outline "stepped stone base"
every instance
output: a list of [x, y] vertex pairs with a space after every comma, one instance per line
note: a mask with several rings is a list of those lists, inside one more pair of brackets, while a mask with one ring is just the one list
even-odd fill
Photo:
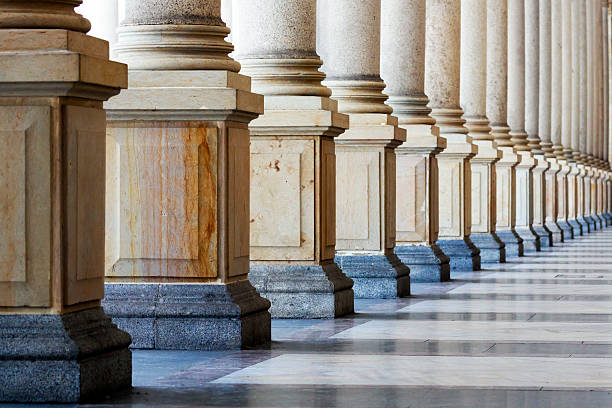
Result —
[[410, 270], [395, 254], [385, 255], [347, 255], [337, 254], [335, 260], [336, 263], [345, 274], [354, 282], [353, 289], [355, 298], [396, 298], [410, 295]]

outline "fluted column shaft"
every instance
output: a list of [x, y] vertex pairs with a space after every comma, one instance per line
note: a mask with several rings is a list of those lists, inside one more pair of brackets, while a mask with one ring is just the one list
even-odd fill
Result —
[[381, 75], [387, 86], [384, 91], [390, 96], [386, 103], [393, 108], [393, 115], [398, 117], [400, 127], [406, 130], [406, 141], [396, 149], [396, 194], [396, 253], [411, 270], [411, 281], [446, 280], [450, 279], [449, 258], [437, 247], [439, 210], [438, 197], [438, 166], [436, 156], [446, 145], [446, 140], [439, 136], [439, 129], [432, 125], [436, 122], [430, 115], [429, 100], [424, 91], [425, 62], [426, 0], [383, 0], [381, 11]]
[[336, 261], [347, 276], [353, 279], [355, 283], [353, 287], [356, 297], [377, 298], [401, 297], [409, 294], [409, 269], [394, 255], [396, 218], [396, 171], [395, 148], [406, 139], [406, 131], [398, 126], [398, 118], [390, 115], [392, 108], [384, 102], [388, 97], [380, 91], [386, 86], [380, 77], [381, 0], [324, 0], [318, 2], [318, 49], [324, 61], [323, 69], [327, 75], [326, 85], [332, 90], [332, 98], [337, 101], [339, 111], [349, 115], [351, 127], [335, 140], [336, 168]]
[[461, 24], [461, 3], [453, 0], [427, 0], [426, 7], [425, 93], [430, 97], [431, 114], [440, 130], [440, 134], [447, 139], [447, 149], [438, 156], [440, 179], [449, 181], [440, 185], [440, 225], [439, 244], [442, 249], [451, 259], [451, 269], [480, 269], [479, 251], [473, 245], [469, 239], [471, 228], [471, 174], [469, 161], [477, 152], [477, 147], [473, 145], [464, 124], [463, 112], [460, 106], [460, 46]]

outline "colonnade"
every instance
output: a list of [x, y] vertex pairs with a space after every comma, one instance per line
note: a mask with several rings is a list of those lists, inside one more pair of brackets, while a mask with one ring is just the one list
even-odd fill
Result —
[[106, 13], [83, 9], [98, 34], [110, 36], [113, 57], [124, 64], [110, 61], [108, 43], [86, 34], [91, 24], [74, 10], [82, 0], [0, 0], [0, 181], [0, 230], [0, 401], [72, 401], [131, 385], [130, 333], [132, 347], [188, 350], [241, 348], [270, 341], [270, 318], [332, 318], [353, 312], [354, 298], [390, 298], [410, 295], [410, 282], [449, 281], [454, 271], [479, 270], [482, 262], [498, 262], [568, 240], [612, 224], [608, 113], [608, 4], [599, 0], [127, 0], [120, 26], [115, 1]]

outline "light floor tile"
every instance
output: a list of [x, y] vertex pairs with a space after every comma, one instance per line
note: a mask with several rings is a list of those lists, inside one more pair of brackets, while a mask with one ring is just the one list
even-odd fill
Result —
[[474, 299], [467, 300], [461, 299], [442, 299], [438, 300], [429, 300], [413, 304], [399, 310], [399, 312], [428, 312], [451, 313], [536, 313], [559, 314], [612, 314], [612, 302], [604, 301], [521, 301]]
[[406, 386], [477, 387], [547, 388], [556, 389], [612, 389], [612, 359], [602, 358], [554, 358], [532, 357], [481, 357], [435, 356], [364, 355], [315, 354], [285, 354], [235, 372], [214, 381], [215, 383], [238, 384], [321, 385]]
[[612, 295], [612, 285], [588, 285], [574, 284], [570, 285], [564, 284], [515, 284], [493, 283], [469, 283], [450, 290], [448, 293], [453, 294], [499, 294], [522, 295], [587, 295], [591, 296], [604, 295]]
[[373, 320], [341, 332], [331, 337], [337, 339], [370, 340], [374, 339], [381, 340], [397, 339], [406, 340], [467, 341], [526, 342], [586, 342], [602, 344], [608, 343], [612, 345], [612, 323], [539, 322], [517, 321], [471, 321], [467, 320], [455, 321]]

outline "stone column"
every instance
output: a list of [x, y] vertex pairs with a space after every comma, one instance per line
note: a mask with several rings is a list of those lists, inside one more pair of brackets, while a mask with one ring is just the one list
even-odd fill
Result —
[[353, 312], [353, 281], [346, 276], [334, 261], [336, 238], [336, 163], [334, 139], [348, 128], [349, 117], [338, 112], [336, 101], [329, 98], [331, 91], [320, 83], [326, 76], [317, 69], [323, 64], [316, 52], [316, 0], [235, 0], [233, 4], [233, 23], [237, 58], [242, 65], [243, 72], [252, 77], [254, 91], [265, 94], [265, 114], [251, 123], [251, 217], [250, 253], [251, 257], [251, 272], [249, 278], [261, 293], [272, 302], [272, 316], [286, 318], [332, 318]]
[[450, 259], [451, 270], [480, 270], [480, 251], [471, 241], [469, 237], [471, 229], [471, 173], [469, 161], [478, 151], [464, 125], [463, 112], [460, 106], [460, 19], [461, 3], [453, 0], [426, 0], [426, 7], [425, 93], [430, 97], [431, 116], [435, 119], [441, 135], [447, 139], [447, 148], [438, 155], [440, 183], [439, 188], [440, 209], [440, 229], [438, 245]]
[[582, 150], [582, 159], [585, 164], [584, 191], [584, 219], [587, 223], [589, 231], [595, 230], [597, 226], [591, 212], [591, 203], [592, 193], [591, 189], [592, 183], [591, 179], [593, 174], [592, 168], [593, 154], [593, 129], [594, 127], [593, 112], [593, 30], [594, 10], [591, 0], [585, 0], [585, 36], [586, 38], [585, 47], [586, 63], [585, 87], [586, 97], [586, 125], [584, 150]]
[[495, 141], [502, 152], [502, 157], [496, 164], [496, 204], [497, 208], [496, 223], [496, 234], [505, 244], [506, 256], [523, 256], [523, 241], [514, 230], [516, 218], [516, 202], [515, 198], [516, 189], [515, 168], [522, 158], [514, 152], [509, 133], [510, 129], [507, 124], [507, 103], [508, 37], [507, 22], [508, 0], [487, 0], [487, 75], [486, 98], [486, 114], [490, 121], [491, 131]]
[[328, 76], [324, 84], [332, 90], [332, 98], [338, 102], [338, 110], [348, 115], [351, 127], [336, 139], [336, 262], [347, 276], [353, 279], [355, 298], [390, 298], [406, 296], [410, 293], [410, 271], [394, 253], [396, 218], [396, 171], [395, 148], [405, 140], [406, 131], [398, 126], [398, 118], [391, 116], [392, 108], [384, 103], [387, 97], [382, 91], [386, 84], [380, 79], [380, 42], [381, 0], [324, 0], [318, 2], [317, 47], [324, 62], [322, 69]]
[[486, 0], [464, 0], [461, 4], [461, 59], [460, 100], [469, 133], [478, 149], [478, 154], [470, 160], [472, 179], [472, 212], [471, 239], [480, 250], [481, 262], [505, 262], [505, 245], [495, 233], [496, 211], [496, 202], [495, 163], [503, 156], [493, 139], [486, 112], [486, 35]]
[[393, 113], [399, 120], [399, 126], [406, 130], [406, 141], [396, 149], [396, 243], [395, 252], [405, 265], [410, 266], [412, 282], [443, 281], [450, 279], [449, 259], [436, 244], [438, 236], [438, 168], [436, 155], [446, 147], [446, 140], [439, 136], [439, 129], [434, 126], [435, 121], [430, 115], [429, 98], [424, 94], [426, 10], [425, 0], [384, 0], [382, 4], [381, 29], [381, 75], [387, 86], [384, 91], [390, 96], [387, 102], [393, 109]]
[[516, 222], [515, 231], [523, 240], [524, 251], [540, 251], [540, 239], [532, 229], [533, 217], [533, 193], [532, 170], [537, 164], [529, 148], [527, 139], [528, 135], [525, 131], [525, 7], [524, 0], [513, 0], [508, 2], [508, 113], [507, 118], [510, 129], [511, 142], [521, 159], [515, 170], [516, 182], [516, 192], [514, 196], [516, 209]]
[[120, 326], [132, 334], [134, 347], [162, 349], [227, 349], [264, 343], [270, 340], [269, 302], [261, 297], [249, 282], [249, 122], [263, 112], [263, 97], [252, 93], [249, 78], [238, 73], [240, 65], [227, 55], [234, 48], [224, 40], [229, 31], [220, 18], [220, 1], [127, 0], [126, 17], [120, 28], [116, 55], [129, 66], [129, 88], [107, 104], [109, 125], [107, 133], [106, 262], [107, 291], [104, 306]]
[[604, 115], [603, 120], [603, 167], [605, 171], [603, 182], [603, 216], [606, 221], [606, 226], [612, 225], [612, 215], [609, 206], [609, 195], [608, 186], [610, 174], [609, 152], [610, 148], [609, 115], [609, 50], [609, 41], [608, 37], [609, 33], [609, 19], [608, 1], [602, 1], [601, 7], [602, 15], [602, 40], [603, 44], [602, 48], [603, 68], [603, 102], [602, 106]]
[[578, 61], [579, 95], [574, 95], [579, 101], [578, 138], [578, 148], [573, 153], [579, 172], [577, 179], [577, 202], [576, 206], [577, 216], [577, 220], [584, 234], [590, 232], [590, 225], [585, 217], [585, 178], [587, 174], [585, 167], [587, 128], [588, 117], [587, 102], [587, 35], [586, 4], [584, 0], [575, 0], [578, 18], [578, 23], [572, 31], [574, 37], [578, 37], [577, 48], [577, 53], [572, 54], [577, 56]]
[[563, 75], [568, 72], [564, 65], [567, 62], [571, 64], [567, 57], [572, 45], [564, 42], [565, 32], [571, 30], [571, 26], [563, 26], [565, 20], [568, 20], [568, 0], [551, 1], [551, 81], [553, 85], [551, 89], [551, 131], [553, 146], [553, 151], [560, 169], [557, 175], [557, 195], [556, 206], [557, 213], [556, 222], [563, 231], [563, 240], [573, 239], [573, 228], [567, 223], [567, 176], [570, 171], [567, 159], [567, 152], [565, 146], [569, 146], [571, 134], [571, 109], [566, 111], [565, 107], [572, 106], [567, 102], [571, 100], [571, 78]]
[[525, 129], [527, 135], [528, 145], [537, 163], [536, 167], [532, 168], [533, 196], [533, 231], [540, 238], [540, 247], [547, 247], [552, 246], [552, 233], [545, 227], [545, 217], [546, 195], [545, 173], [551, 165], [544, 158], [539, 132], [539, 103], [540, 37], [540, 17], [539, 6], [540, 0], [526, 0], [525, 5]]
[[105, 146], [104, 135], [106, 124], [103, 102], [127, 86], [127, 73], [124, 65], [109, 61], [108, 43], [87, 35], [91, 23], [73, 10], [82, 0], [4, 1], [0, 2], [0, 164], [0, 214], [0, 266], [0, 401], [43, 402], [75, 402], [131, 386], [131, 370], [130, 335], [117, 329], [101, 308], [101, 300], [104, 295], [104, 200]]
[[116, 57], [115, 48], [118, 38], [117, 30], [119, 22], [119, 9], [118, 0], [85, 0], [82, 5], [75, 10], [81, 14], [91, 22], [91, 29], [89, 35], [103, 39], [109, 42], [110, 55], [113, 59]]

